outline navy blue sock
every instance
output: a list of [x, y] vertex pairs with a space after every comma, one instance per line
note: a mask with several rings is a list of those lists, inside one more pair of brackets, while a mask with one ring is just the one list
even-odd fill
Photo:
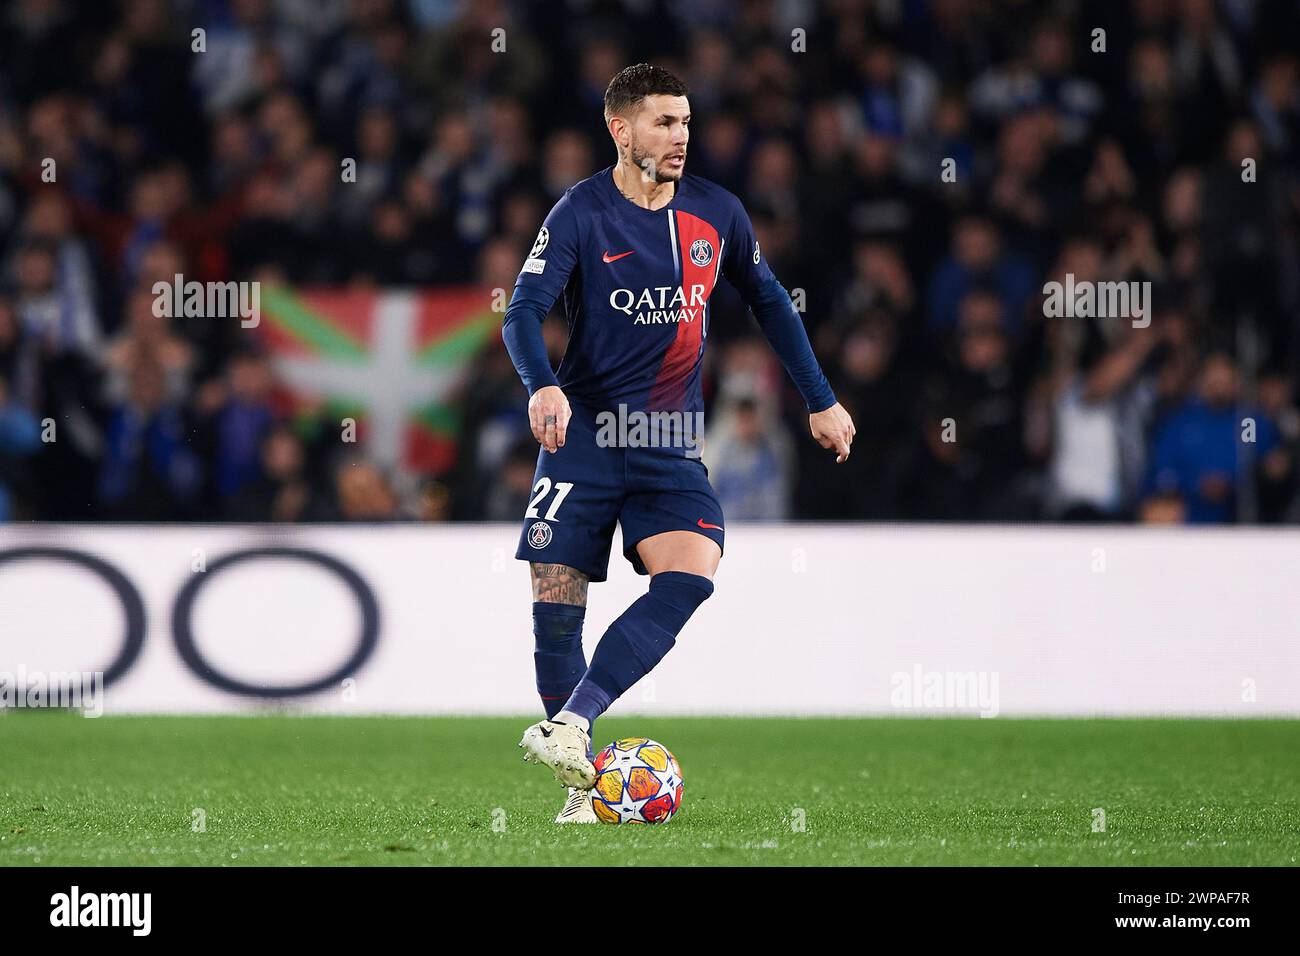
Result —
[[593, 722], [622, 694], [653, 669], [674, 645], [677, 636], [696, 609], [713, 593], [714, 587], [710, 578], [685, 572], [669, 571], [656, 574], [651, 579], [649, 591], [635, 602], [613, 623], [602, 637], [594, 653], [590, 666], [563, 708]]
[[587, 667], [582, 644], [582, 630], [586, 607], [548, 602], [534, 602], [533, 609], [536, 685], [547, 717], [551, 718], [559, 711], [585, 673]]

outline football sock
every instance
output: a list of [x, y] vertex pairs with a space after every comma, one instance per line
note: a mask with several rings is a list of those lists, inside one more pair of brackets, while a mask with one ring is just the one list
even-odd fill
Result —
[[710, 578], [685, 572], [668, 571], [652, 575], [649, 590], [612, 623], [599, 642], [586, 673], [578, 683], [563, 709], [592, 722], [629, 688], [653, 669], [674, 645], [677, 636], [696, 609], [713, 593], [714, 587]]
[[582, 716], [566, 709], [560, 709], [551, 721], [557, 723], [574, 725], [584, 729], [589, 735], [595, 723]]
[[586, 607], [548, 602], [534, 602], [533, 607], [533, 619], [535, 642], [534, 658], [537, 690], [548, 718], [553, 718], [561, 708], [585, 673], [587, 667], [582, 644], [582, 630]]

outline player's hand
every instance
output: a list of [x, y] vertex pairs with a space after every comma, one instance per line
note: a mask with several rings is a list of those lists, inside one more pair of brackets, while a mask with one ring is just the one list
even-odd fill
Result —
[[530, 399], [528, 408], [531, 429], [535, 437], [547, 451], [553, 453], [565, 444], [567, 426], [572, 413], [568, 402], [562, 390], [557, 386], [546, 386], [535, 391]]
[[835, 450], [837, 454], [836, 463], [842, 463], [849, 458], [851, 444], [856, 430], [848, 413], [838, 402], [829, 408], [809, 416], [810, 428], [812, 435], [822, 447]]

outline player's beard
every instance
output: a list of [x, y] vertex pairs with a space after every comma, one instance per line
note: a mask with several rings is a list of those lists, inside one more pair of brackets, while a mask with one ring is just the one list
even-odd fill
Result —
[[684, 170], [684, 162], [680, 170], [664, 164], [660, 164], [651, 153], [640, 148], [639, 144], [633, 141], [630, 148], [630, 157], [633, 164], [642, 171], [643, 176], [647, 179], [658, 183], [673, 182], [679, 181]]

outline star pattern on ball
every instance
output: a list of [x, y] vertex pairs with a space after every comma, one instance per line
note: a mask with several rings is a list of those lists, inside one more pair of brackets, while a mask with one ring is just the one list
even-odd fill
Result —
[[[618, 823], [645, 822], [644, 806], [666, 796], [674, 796], [682, 781], [674, 760], [668, 755], [667, 766], [659, 770], [655, 764], [663, 762], [661, 756], [653, 763], [643, 758], [640, 752], [647, 747], [655, 747], [667, 754], [666, 748], [654, 741], [637, 739], [630, 747], [622, 748], [615, 742], [608, 746], [608, 760], [602, 763], [601, 776], [608, 773], [618, 773], [621, 783], [618, 800], [612, 802], [601, 796], [601, 802], [618, 817]], [[633, 795], [631, 785], [635, 773], [645, 785], [647, 776], [655, 780], [654, 792], [639, 799]], [[598, 782], [597, 793], [601, 789]]]
[[635, 819], [639, 819], [641, 809], [651, 798], [639, 800], [634, 800], [625, 786], [622, 793], [620, 802], [610, 807], [619, 814], [620, 822], [625, 823]]
[[613, 763], [623, 770], [625, 776], [638, 767], [645, 767], [654, 769], [638, 755], [642, 745], [630, 749], [625, 750], [613, 745]]

